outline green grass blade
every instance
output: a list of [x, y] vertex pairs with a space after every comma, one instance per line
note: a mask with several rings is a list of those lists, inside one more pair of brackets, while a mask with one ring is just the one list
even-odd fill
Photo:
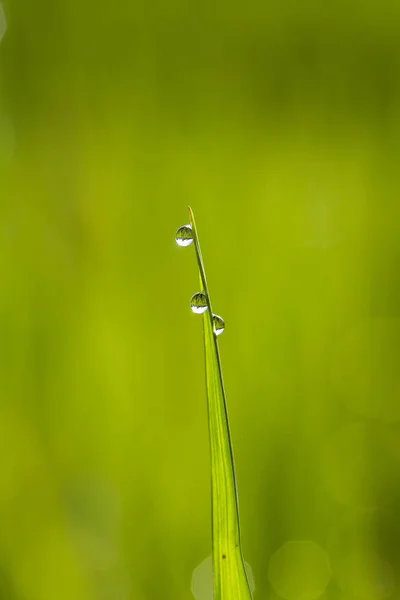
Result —
[[214, 600], [251, 600], [251, 594], [243, 560], [241, 545], [236, 478], [226, 400], [218, 342], [213, 330], [213, 312], [195, 220], [193, 210], [189, 208], [202, 289], [207, 297], [208, 309], [203, 316], [207, 397], [211, 460], [212, 510], [212, 532], [214, 591]]

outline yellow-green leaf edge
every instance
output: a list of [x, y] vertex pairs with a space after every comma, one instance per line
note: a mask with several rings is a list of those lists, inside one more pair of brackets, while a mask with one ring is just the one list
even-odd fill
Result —
[[203, 317], [208, 416], [210, 443], [211, 472], [212, 520], [212, 552], [214, 591], [214, 600], [251, 600], [252, 598], [243, 558], [241, 544], [237, 486], [233, 453], [218, 341], [213, 329], [213, 312], [194, 214], [189, 206], [190, 217], [202, 291], [206, 294], [208, 308]]

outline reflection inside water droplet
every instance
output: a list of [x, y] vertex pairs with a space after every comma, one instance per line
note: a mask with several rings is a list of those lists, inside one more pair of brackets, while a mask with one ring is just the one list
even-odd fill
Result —
[[190, 224], [188, 224], [181, 227], [177, 230], [175, 238], [178, 245], [183, 247], [187, 247], [193, 243], [193, 235], [192, 228]]
[[201, 314], [205, 312], [208, 308], [206, 295], [202, 292], [198, 292], [192, 296], [190, 303], [192, 311], [197, 314]]
[[214, 331], [215, 335], [219, 336], [220, 335], [224, 332], [225, 328], [225, 323], [223, 319], [219, 316], [215, 314], [213, 316], [213, 323]]

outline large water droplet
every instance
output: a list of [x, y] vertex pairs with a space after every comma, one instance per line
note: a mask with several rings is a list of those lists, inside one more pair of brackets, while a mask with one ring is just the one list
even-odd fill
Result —
[[175, 236], [176, 241], [179, 246], [186, 247], [192, 244], [193, 242], [193, 236], [192, 225], [191, 227], [190, 223], [179, 228], [176, 233], [176, 238]]
[[205, 312], [208, 308], [206, 295], [202, 292], [198, 292], [192, 296], [190, 303], [192, 311], [197, 314], [201, 314]]
[[215, 335], [219, 336], [220, 335], [224, 332], [225, 328], [225, 323], [223, 319], [219, 316], [215, 314], [213, 316], [213, 323], [214, 331]]

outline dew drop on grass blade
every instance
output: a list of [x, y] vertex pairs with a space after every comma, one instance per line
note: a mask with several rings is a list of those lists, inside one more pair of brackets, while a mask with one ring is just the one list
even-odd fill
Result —
[[206, 295], [202, 292], [198, 292], [192, 296], [190, 304], [191, 304], [191, 311], [197, 314], [201, 314], [205, 312], [208, 308], [207, 300]]
[[224, 332], [225, 328], [225, 323], [222, 317], [219, 316], [215, 314], [213, 316], [213, 325], [214, 333], [218, 336], [222, 334]]
[[183, 247], [187, 247], [193, 243], [193, 239], [192, 228], [190, 224], [181, 227], [177, 230], [175, 239], [176, 239], [177, 244]]

